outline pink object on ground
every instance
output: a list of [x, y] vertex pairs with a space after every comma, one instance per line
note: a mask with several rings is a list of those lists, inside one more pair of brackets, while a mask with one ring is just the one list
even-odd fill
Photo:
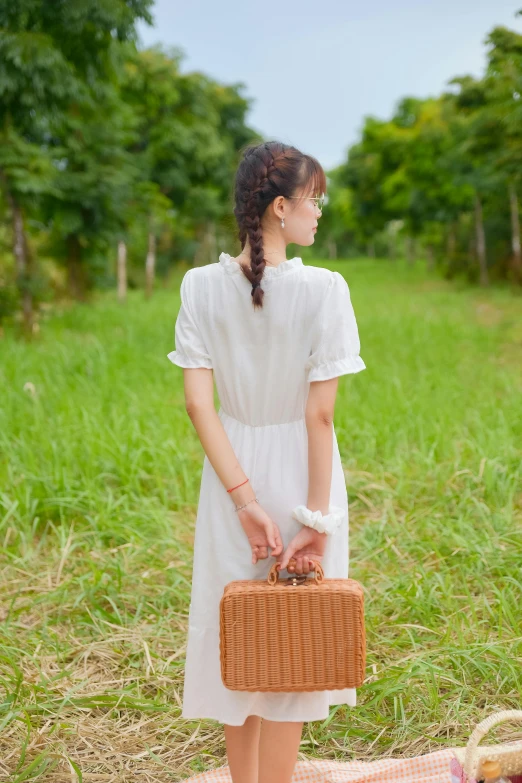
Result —
[[[354, 761], [350, 762], [342, 762], [309, 758], [297, 761], [291, 783], [450, 783], [450, 761], [453, 755], [451, 748], [442, 750], [416, 757], [406, 758], [385, 758], [369, 762]], [[185, 783], [232, 783], [228, 765], [187, 778]]]

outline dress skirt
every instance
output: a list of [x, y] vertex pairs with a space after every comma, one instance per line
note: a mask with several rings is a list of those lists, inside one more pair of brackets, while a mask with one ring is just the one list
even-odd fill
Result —
[[[227, 689], [221, 680], [219, 642], [219, 605], [226, 583], [240, 579], [265, 579], [275, 560], [273, 555], [253, 565], [250, 544], [242, 529], [232, 500], [205, 455], [203, 464], [194, 539], [194, 553], [182, 709], [182, 718], [210, 718], [229, 725], [241, 726], [250, 714], [276, 721], [304, 721], [323, 720], [328, 717], [330, 705], [340, 704], [356, 706], [356, 688], [305, 692], [246, 692]], [[297, 504], [306, 504], [308, 487], [308, 438], [304, 417], [283, 423], [251, 426], [229, 415], [221, 407], [218, 413], [238, 460], [249, 479], [261, 505], [278, 526], [285, 548], [303, 526], [290, 515]], [[347, 578], [349, 569], [349, 526], [347, 490], [334, 425], [333, 426], [332, 478], [330, 503], [346, 510], [344, 521], [335, 534], [329, 537], [321, 564], [326, 578]], [[283, 568], [279, 578], [287, 577], [290, 573]]]

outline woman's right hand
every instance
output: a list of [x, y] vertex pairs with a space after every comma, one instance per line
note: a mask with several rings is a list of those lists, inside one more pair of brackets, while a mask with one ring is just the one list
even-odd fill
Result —
[[326, 548], [328, 537], [327, 533], [320, 533], [314, 529], [304, 525], [289, 543], [283, 554], [278, 560], [278, 569], [279, 571], [285, 568], [290, 572], [294, 572], [298, 575], [307, 574], [311, 571], [316, 570], [313, 566], [314, 561], [321, 564]]
[[240, 523], [249, 541], [252, 551], [252, 563], [256, 564], [258, 560], [268, 558], [268, 546], [272, 549], [271, 556], [277, 556], [281, 554], [283, 550], [283, 545], [279, 529], [276, 524], [269, 516], [259, 503], [253, 502], [248, 504], [245, 508], [237, 512]]

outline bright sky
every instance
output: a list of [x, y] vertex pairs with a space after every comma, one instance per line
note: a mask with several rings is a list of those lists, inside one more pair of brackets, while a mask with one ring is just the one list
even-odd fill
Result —
[[452, 77], [468, 73], [479, 77], [483, 71], [485, 60], [484, 38], [494, 26], [503, 25], [522, 33], [522, 18], [514, 15], [522, 6], [522, 0], [374, 0], [369, 2], [349, 0], [285, 0], [273, 3], [256, 3], [245, 0], [156, 0], [154, 11], [155, 27], [139, 26], [140, 42], [145, 47], [157, 42], [183, 50], [182, 72], [201, 71], [223, 83], [245, 83], [243, 94], [254, 100], [246, 121], [267, 139], [279, 139], [317, 157], [327, 170], [343, 161], [348, 147], [357, 140], [365, 114], [388, 118], [398, 100], [407, 95], [422, 97], [440, 94]]

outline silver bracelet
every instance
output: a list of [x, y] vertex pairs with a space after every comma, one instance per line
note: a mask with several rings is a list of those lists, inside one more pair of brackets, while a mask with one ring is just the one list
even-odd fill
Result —
[[238, 507], [234, 507], [236, 512], [246, 507], [249, 503], [254, 502], [254, 501], [259, 503], [259, 500], [255, 497], [242, 506]]

